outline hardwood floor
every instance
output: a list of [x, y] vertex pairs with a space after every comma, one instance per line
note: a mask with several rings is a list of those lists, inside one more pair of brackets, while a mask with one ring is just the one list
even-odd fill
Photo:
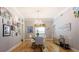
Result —
[[[35, 49], [32, 48], [32, 44], [30, 40], [27, 40], [22, 43], [20, 43], [22, 44], [11, 51], [13, 52], [40, 52], [40, 49], [39, 48]], [[54, 41], [51, 40], [46, 40], [45, 43], [45, 47], [47, 48], [43, 49], [47, 52], [74, 52], [72, 50], [68, 50], [64, 49], [63, 48], [59, 46], [52, 42]]]
[[48, 47], [48, 52], [73, 52], [73, 51], [69, 49], [65, 49], [54, 43], [52, 42], [54, 41], [46, 41], [47, 49]]

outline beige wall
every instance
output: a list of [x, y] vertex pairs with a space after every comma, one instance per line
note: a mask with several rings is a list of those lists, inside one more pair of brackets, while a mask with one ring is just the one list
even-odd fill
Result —
[[[57, 17], [54, 21], [55, 28], [54, 37], [58, 39], [59, 39], [59, 35], [61, 34], [64, 35], [65, 38], [67, 43], [69, 43], [70, 47], [74, 49], [75, 50], [79, 50], [79, 18], [75, 18], [73, 12], [73, 8], [69, 8], [68, 10], [64, 12], [61, 16]], [[63, 29], [61, 29], [59, 28], [66, 24], [69, 24], [67, 23], [71, 23], [71, 31], [67, 31]]]

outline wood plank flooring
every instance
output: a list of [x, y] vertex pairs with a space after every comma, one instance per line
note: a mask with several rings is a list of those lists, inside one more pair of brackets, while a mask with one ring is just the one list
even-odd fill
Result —
[[[32, 47], [32, 42], [29, 40], [24, 41], [23, 43], [20, 43], [22, 44], [11, 51], [14, 52], [40, 52], [40, 49], [39, 48], [35, 49], [32, 48], [31, 45]], [[72, 50], [68, 50], [64, 49], [63, 48], [59, 46], [52, 42], [54, 41], [50, 40], [46, 40], [45, 43], [45, 48], [46, 46], [45, 52], [74, 52]]]

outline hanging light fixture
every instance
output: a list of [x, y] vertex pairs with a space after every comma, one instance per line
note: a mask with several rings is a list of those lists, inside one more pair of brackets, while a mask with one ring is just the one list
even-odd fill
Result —
[[42, 19], [38, 19], [39, 17], [40, 10], [36, 10], [37, 16], [37, 20], [35, 20], [35, 24], [42, 24], [44, 23], [40, 20]]
[[35, 20], [34, 25], [36, 27], [40, 27], [44, 26], [45, 28], [45, 25], [41, 19], [39, 18], [39, 14], [40, 10], [36, 10], [37, 15], [37, 19]]

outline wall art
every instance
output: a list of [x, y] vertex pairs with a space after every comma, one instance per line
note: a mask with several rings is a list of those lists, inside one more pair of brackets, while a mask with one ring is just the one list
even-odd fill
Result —
[[11, 26], [6, 24], [3, 24], [3, 36], [10, 36], [11, 34]]

